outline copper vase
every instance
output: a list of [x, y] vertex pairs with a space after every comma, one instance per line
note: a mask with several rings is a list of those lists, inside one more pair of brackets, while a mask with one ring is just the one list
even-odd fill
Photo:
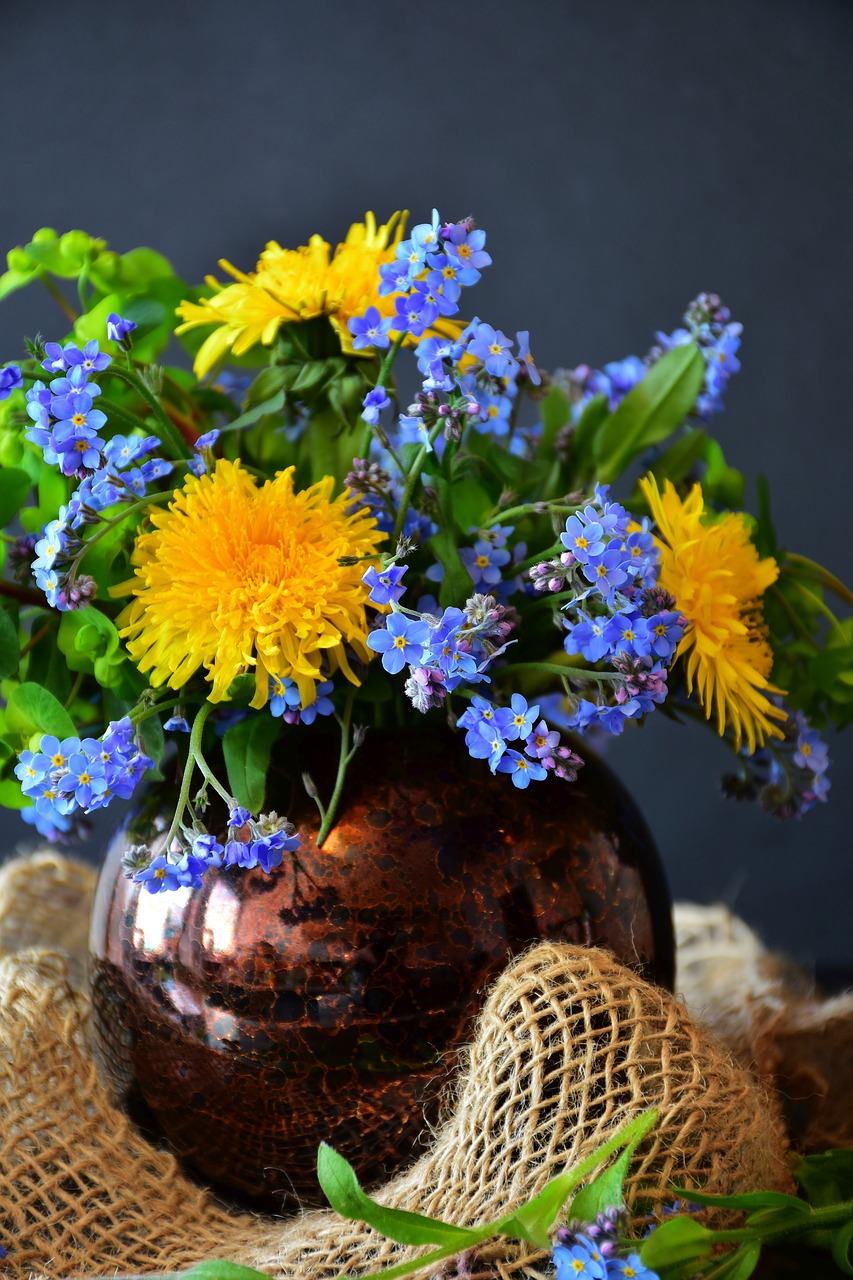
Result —
[[300, 828], [303, 847], [271, 874], [233, 869], [209, 872], [201, 889], [151, 895], [123, 877], [120, 858], [128, 845], [144, 842], [171, 817], [175, 793], [161, 783], [113, 841], [100, 878], [91, 934], [93, 1001], [102, 1062], [136, 1119], [167, 1142], [203, 1179], [260, 1208], [279, 1210], [321, 1202], [315, 1174], [317, 1145], [326, 1140], [349, 1159], [368, 1186], [411, 1158], [426, 1122], [435, 1119], [441, 1086], [451, 1078], [455, 1050], [468, 1039], [484, 987], [514, 954], [541, 938], [604, 946], [652, 980], [672, 985], [673, 943], [668, 892], [651, 835], [630, 796], [605, 766], [591, 758], [574, 785], [550, 778], [523, 791], [468, 756], [460, 740], [447, 734], [371, 733], [351, 767], [339, 819], [322, 850], [316, 849], [317, 813], [298, 780], [308, 767], [322, 791], [329, 792], [337, 747], [319, 725], [298, 731], [299, 755], [276, 775], [266, 806], [286, 813]]

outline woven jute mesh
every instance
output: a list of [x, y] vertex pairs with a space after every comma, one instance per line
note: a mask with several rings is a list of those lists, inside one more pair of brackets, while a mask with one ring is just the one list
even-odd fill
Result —
[[[762, 1187], [789, 1189], [785, 1141], [774, 1103], [756, 1079], [690, 1018], [674, 998], [642, 982], [602, 951], [543, 943], [515, 960], [491, 988], [443, 1121], [416, 1163], [377, 1194], [384, 1202], [472, 1225], [501, 1216], [540, 1189], [549, 1178], [583, 1158], [626, 1119], [652, 1104], [660, 1108], [660, 1123], [636, 1154], [628, 1182], [629, 1204], [639, 1184], [656, 1200], [669, 1201], [672, 1181], [720, 1192]], [[54, 855], [44, 854], [0, 868], [0, 1103], [0, 1237], [8, 1246], [10, 1275], [83, 1275], [176, 1270], [208, 1257], [225, 1257], [288, 1277], [318, 1280], [346, 1271], [352, 1275], [399, 1260], [410, 1252], [328, 1212], [315, 1212], [287, 1221], [232, 1211], [190, 1182], [169, 1155], [154, 1149], [136, 1133], [99, 1082], [90, 1051], [90, 1009], [80, 976], [83, 926], [93, 886], [91, 872]], [[500, 1241], [482, 1250], [481, 1259], [504, 1277], [540, 1273], [546, 1255]]]

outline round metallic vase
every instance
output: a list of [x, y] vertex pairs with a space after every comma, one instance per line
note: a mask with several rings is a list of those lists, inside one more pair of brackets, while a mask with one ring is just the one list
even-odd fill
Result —
[[[366, 1185], [411, 1159], [426, 1124], [436, 1118], [441, 1086], [451, 1078], [455, 1051], [469, 1039], [484, 987], [516, 953], [540, 939], [604, 946], [652, 981], [672, 985], [673, 943], [669, 896], [652, 837], [630, 796], [605, 766], [590, 758], [574, 785], [550, 779], [521, 792], [469, 756], [451, 735], [371, 733], [350, 769], [340, 815], [322, 850], [316, 848], [317, 814], [298, 780], [306, 767], [328, 795], [338, 749], [333, 737], [303, 730], [298, 758], [275, 775], [266, 804], [298, 824], [303, 847], [270, 874], [233, 868], [207, 873], [202, 888], [152, 894], [123, 876], [120, 859], [130, 845], [149, 842], [171, 817], [176, 792], [156, 787], [112, 842], [100, 877], [91, 932], [92, 995], [101, 1062], [134, 1118], [169, 1145], [202, 1179], [259, 1208], [281, 1211], [323, 1201], [316, 1180], [317, 1146], [325, 1140], [350, 1160]], [[225, 826], [225, 811], [208, 815], [212, 830]]]

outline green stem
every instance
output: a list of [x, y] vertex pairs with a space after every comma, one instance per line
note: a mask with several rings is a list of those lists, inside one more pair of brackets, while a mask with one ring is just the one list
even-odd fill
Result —
[[562, 543], [557, 543], [551, 547], [542, 550], [532, 555], [513, 568], [514, 576], [524, 572], [538, 563], [552, 559], [566, 550]]
[[[382, 361], [375, 386], [384, 386], [392, 368], [406, 335], [407, 331], [403, 330], [394, 341]], [[367, 458], [369, 451], [371, 438], [374, 434], [373, 426], [367, 423], [361, 445], [361, 456]]]
[[203, 754], [200, 745], [196, 748], [195, 760], [196, 764], [206, 780], [226, 803], [229, 807], [234, 799], [232, 795], [222, 787], [211, 770]]
[[33, 649], [38, 642], [46, 635], [50, 628], [50, 622], [47, 622], [37, 631], [32, 634], [20, 651], [20, 657], [22, 658]]
[[48, 275], [42, 275], [41, 280], [47, 290], [60, 307], [72, 324], [75, 324], [78, 317], [59, 289]]
[[441, 420], [434, 426], [429, 438], [429, 447], [426, 443], [420, 447], [407, 474], [395, 525], [394, 536], [395, 541], [399, 540], [403, 530], [406, 515], [411, 502], [413, 492], [420, 475], [420, 471], [430, 447], [436, 440], [444, 425]]
[[487, 528], [504, 520], [519, 518], [531, 514], [572, 514], [583, 508], [581, 506], [569, 505], [561, 503], [547, 502], [533, 502], [502, 510], [497, 512], [486, 521], [483, 527]]
[[822, 585], [853, 607], [853, 592], [838, 578], [818, 563], [806, 557], [789, 551], [786, 555], [786, 561], [809, 570]]
[[80, 563], [89, 550], [114, 527], [132, 515], [145, 509], [152, 504], [169, 500], [172, 496], [172, 490], [147, 496], [145, 499], [133, 503], [117, 515], [104, 522], [88, 540], [84, 542], [83, 546], [77, 557], [75, 565], [75, 574]]
[[567, 679], [577, 679], [603, 682], [620, 681], [625, 678], [618, 672], [601, 672], [583, 668], [563, 666], [555, 663], [541, 662], [524, 662], [522, 663], [513, 663], [511, 669], [513, 673], [520, 671], [537, 671], [550, 674], [555, 674]]
[[129, 718], [134, 726], [139, 724], [150, 717], [163, 711], [194, 703], [203, 699], [183, 696], [163, 702], [158, 702], [152, 705], [133, 710], [129, 714]]
[[355, 691], [350, 689], [347, 695], [343, 716], [340, 722], [341, 730], [341, 742], [337, 775], [332, 796], [322, 818], [321, 825], [316, 841], [317, 847], [321, 848], [327, 837], [332, 826], [343, 788], [348, 765], [354, 753], [349, 747], [351, 721]]
[[26, 604], [42, 607], [46, 607], [46, 599], [42, 593], [10, 583], [6, 581], [0, 580], [0, 596], [4, 596]]
[[798, 579], [793, 579], [792, 581], [799, 591], [813, 606], [816, 609], [826, 617], [835, 628], [841, 629], [841, 624], [826, 604], [815, 593], [811, 591]]
[[71, 689], [64, 703], [64, 707], [66, 711], [70, 709], [74, 702], [80, 690], [84, 678], [84, 674], [81, 670], [76, 676]]
[[770, 593], [784, 611], [794, 631], [807, 641], [814, 650], [818, 652], [818, 646], [815, 642], [814, 638], [797, 613], [776, 585], [769, 587]]
[[147, 386], [136, 370], [126, 369], [114, 364], [109, 367], [109, 374], [124, 380], [135, 390], [151, 409], [160, 429], [157, 433], [166, 449], [174, 459], [182, 459], [187, 453], [187, 444], [166, 414], [157, 398]]
[[188, 802], [194, 768], [199, 752], [205, 722], [213, 709], [213, 703], [205, 702], [197, 713], [192, 727], [185, 768], [175, 813], [164, 846], [164, 854], [168, 857], [172, 843], [181, 825]]
[[[149, 432], [148, 424], [137, 414], [120, 406], [110, 399], [102, 395], [98, 399], [98, 407], [107, 413], [108, 418], [113, 419], [135, 430], [139, 430], [148, 436]], [[183, 452], [186, 456], [186, 445]]]

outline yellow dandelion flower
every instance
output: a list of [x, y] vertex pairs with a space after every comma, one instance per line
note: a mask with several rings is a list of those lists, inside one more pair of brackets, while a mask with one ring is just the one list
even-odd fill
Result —
[[211, 683], [210, 702], [226, 700], [233, 679], [255, 669], [254, 708], [267, 704], [270, 677], [294, 679], [304, 705], [314, 702], [321, 669], [340, 670], [354, 685], [359, 683], [347, 660], [347, 645], [362, 661], [369, 661], [365, 607], [369, 590], [361, 581], [365, 565], [340, 566], [339, 556], [371, 556], [384, 536], [364, 508], [347, 513], [349, 494], [332, 499], [333, 478], [327, 477], [303, 491], [294, 491], [292, 467], [259, 486], [239, 464], [219, 459], [212, 473], [188, 479], [184, 488], [176, 491], [167, 509], [150, 513], [151, 528], [138, 537], [133, 553], [134, 577], [119, 590], [134, 596], [116, 624], [132, 658], [155, 686], [181, 687], [202, 667]]
[[714, 711], [720, 736], [730, 726], [737, 749], [745, 738], [751, 754], [770, 737], [784, 736], [773, 722], [787, 717], [766, 695], [780, 691], [768, 682], [773, 662], [761, 611], [761, 597], [778, 576], [778, 565], [772, 557], [760, 559], [742, 514], [729, 513], [713, 523], [703, 523], [705, 511], [701, 486], [696, 484], [683, 501], [668, 480], [661, 495], [653, 475], [639, 481], [657, 526], [660, 551], [660, 585], [674, 597], [688, 624], [675, 657], [685, 655], [688, 694], [695, 688], [708, 719]]
[[[283, 323], [306, 321], [325, 314], [338, 334], [343, 352], [353, 353], [352, 338], [346, 322], [374, 305], [382, 316], [394, 316], [396, 295], [378, 296], [379, 266], [392, 260], [403, 233], [405, 216], [397, 213], [379, 227], [372, 213], [366, 213], [364, 223], [353, 223], [343, 244], [338, 245], [333, 255], [329, 244], [319, 234], [311, 237], [308, 244], [295, 250], [284, 249], [275, 241], [269, 242], [260, 257], [255, 273], [244, 274], [224, 259], [219, 263], [237, 282], [223, 287], [213, 276], [205, 278], [214, 295], [195, 303], [183, 301], [176, 312], [184, 321], [175, 332], [181, 333], [201, 325], [216, 324], [216, 328], [204, 341], [193, 364], [197, 377], [202, 378], [230, 350], [238, 357], [258, 343], [269, 347]], [[459, 321], [439, 318], [428, 332], [456, 336], [463, 326]]]

